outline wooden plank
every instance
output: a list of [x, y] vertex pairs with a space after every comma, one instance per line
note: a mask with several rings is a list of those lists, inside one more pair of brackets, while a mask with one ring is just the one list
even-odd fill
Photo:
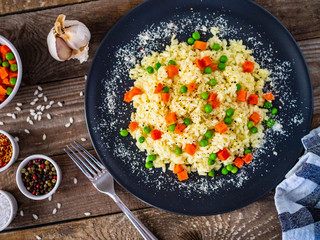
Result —
[[[152, 208], [134, 211], [134, 214], [160, 239], [177, 239], [179, 240], [210, 239], [232, 240], [237, 239], [281, 239], [281, 230], [273, 200], [273, 195], [271, 193], [263, 199], [237, 211], [221, 215], [204, 217], [194, 217], [172, 214], [167, 212]], [[76, 221], [41, 227], [34, 229], [19, 230], [11, 232], [6, 232], [0, 233], [0, 238], [8, 240], [33, 239], [37, 235], [44, 239], [75, 239], [79, 238], [86, 239], [142, 239], [138, 232], [124, 215], [121, 213], [112, 215], [96, 217], [80, 221]]]
[[[62, 221], [66, 220], [79, 219], [85, 217], [84, 212], [90, 212], [92, 216], [102, 215], [119, 212], [120, 210], [110, 197], [97, 191], [91, 183], [66, 154], [62, 155], [54, 156], [53, 159], [60, 165], [62, 172], [62, 182], [57, 191], [52, 197], [52, 201], [45, 200], [37, 201], [31, 200], [25, 197], [19, 190], [15, 182], [16, 171], [20, 162], [17, 162], [6, 171], [0, 174], [0, 189], [11, 192], [17, 200], [19, 208], [17, 216], [12, 223], [9, 228], [31, 226]], [[130, 194], [117, 184], [116, 183], [115, 188], [118, 195], [130, 209], [138, 209], [148, 207], [148, 206]], [[36, 214], [39, 218], [38, 220], [33, 219], [32, 214]], [[58, 211], [54, 216], [52, 212], [55, 207]], [[21, 217], [19, 213], [22, 209], [24, 213], [24, 217]], [[57, 203], [61, 203], [61, 209], [57, 209]], [[74, 178], [77, 178], [77, 184], [74, 184]]]
[[[120, 17], [124, 15], [130, 10], [142, 2], [142, 0], [120, 0], [116, 1], [104, 0], [90, 2], [55, 8], [41, 11], [29, 12], [12, 16], [6, 16], [0, 17], [1, 24], [0, 34], [11, 40], [17, 48], [22, 58], [24, 67], [23, 84], [33, 84], [72, 78], [81, 76], [87, 73], [95, 52], [104, 36]], [[81, 64], [76, 60], [72, 60], [65, 62], [56, 62], [49, 54], [47, 48], [46, 37], [56, 18], [61, 13], [66, 14], [68, 19], [76, 19], [86, 23], [92, 34], [92, 38], [90, 44], [89, 58], [88, 62]], [[258, 2], [277, 16], [289, 29], [298, 40], [320, 36], [320, 21], [314, 13], [319, 7], [320, 1], [296, 0], [291, 2], [286, 0], [276, 1], [259, 0]], [[301, 6], [307, 6], [302, 9]]]
[[28, 10], [29, 11], [33, 10], [37, 10], [45, 8], [52, 7], [60, 5], [64, 5], [82, 2], [88, 0], [53, 0], [49, 1], [45, 0], [19, 1], [17, 5], [16, 1], [6, 0], [0, 0], [0, 15], [5, 14], [10, 14], [14, 13]]

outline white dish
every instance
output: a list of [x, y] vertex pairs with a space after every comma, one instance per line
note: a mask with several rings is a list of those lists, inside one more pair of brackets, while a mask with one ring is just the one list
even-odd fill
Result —
[[[24, 159], [19, 166], [16, 173], [16, 180], [19, 190], [27, 197], [34, 200], [41, 200], [46, 199], [56, 192], [61, 181], [62, 175], [62, 174], [61, 170], [59, 166], [54, 160], [47, 156], [39, 154], [35, 154], [37, 155], [32, 155]], [[21, 173], [22, 168], [24, 168], [30, 160], [38, 159], [42, 159], [47, 160], [52, 163], [56, 170], [57, 174], [57, 181], [54, 187], [49, 193], [42, 195], [35, 196], [26, 189], [22, 180]]]
[[13, 195], [8, 192], [1, 190], [0, 189], [0, 194], [4, 196], [8, 201], [10, 205], [10, 215], [8, 220], [4, 225], [0, 226], [0, 231], [4, 230], [12, 221], [16, 215], [18, 208], [17, 202]]
[[0, 172], [4, 171], [10, 167], [16, 160], [18, 158], [19, 152], [19, 146], [17, 142], [11, 135], [6, 132], [2, 130], [0, 130], [0, 134], [2, 134], [6, 136], [10, 141], [12, 145], [12, 156], [10, 160], [7, 164], [7, 165], [1, 168], [0, 167]]

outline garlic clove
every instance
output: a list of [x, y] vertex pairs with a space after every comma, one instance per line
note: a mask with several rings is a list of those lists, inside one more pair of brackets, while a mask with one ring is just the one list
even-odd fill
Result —
[[64, 40], [58, 37], [56, 39], [56, 48], [57, 54], [60, 60], [64, 61], [70, 59], [70, 58], [72, 55], [72, 49], [68, 46]]

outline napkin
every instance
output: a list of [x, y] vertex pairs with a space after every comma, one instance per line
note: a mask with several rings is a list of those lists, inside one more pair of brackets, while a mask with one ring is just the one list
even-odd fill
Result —
[[320, 156], [320, 126], [301, 139], [306, 152], [299, 160], [297, 164], [286, 174], [285, 179], [276, 188], [275, 203], [282, 229], [282, 236], [283, 240], [313, 240], [320, 239]]

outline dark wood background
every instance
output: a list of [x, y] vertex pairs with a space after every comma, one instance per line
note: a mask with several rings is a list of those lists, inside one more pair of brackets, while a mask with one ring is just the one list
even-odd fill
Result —
[[[63, 148], [73, 140], [88, 139], [82, 144], [87, 148], [92, 150], [84, 120], [84, 97], [79, 95], [85, 86], [85, 78], [95, 52], [101, 40], [111, 27], [124, 15], [134, 7], [140, 4], [143, 0], [101, 0], [93, 1], [71, 0], [40, 0], [22, 1], [0, 0], [0, 34], [11, 40], [20, 53], [23, 64], [23, 81], [18, 93], [12, 102], [0, 112], [0, 118], [5, 124], [2, 129], [19, 138], [20, 152], [19, 160], [6, 171], [0, 174], [0, 189], [9, 191], [17, 198], [19, 207], [18, 215], [7, 230], [0, 233], [0, 239], [35, 239], [36, 234], [44, 239], [141, 239], [139, 234], [110, 198], [97, 192], [89, 182], [63, 152]], [[281, 239], [281, 230], [273, 200], [274, 192], [268, 194], [257, 202], [233, 212], [209, 217], [191, 217], [172, 214], [153, 208], [140, 201], [116, 184], [116, 190], [119, 196], [147, 227], [160, 239]], [[272, 13], [287, 27], [299, 44], [306, 59], [311, 74], [314, 93], [314, 111], [312, 129], [320, 125], [320, 1], [298, 0], [258, 0], [256, 1]], [[20, 161], [27, 156], [35, 153], [41, 153], [52, 157], [61, 166], [64, 180], [52, 200], [34, 201], [25, 198], [19, 191], [15, 182], [15, 173]], [[46, 37], [56, 18], [62, 12], [70, 19], [77, 19], [86, 24], [91, 31], [90, 56], [88, 62], [81, 64], [75, 60], [62, 63], [55, 61], [47, 52]], [[25, 120], [29, 116], [30, 102], [35, 98], [34, 93], [38, 85], [42, 86], [44, 95], [57, 102], [45, 112], [51, 114], [52, 120], [45, 118], [31, 126]], [[68, 128], [64, 127], [71, 116], [75, 122]], [[57, 202], [63, 205], [54, 216], [52, 212], [57, 206]], [[19, 113], [15, 108], [18, 102], [24, 103]], [[14, 113], [18, 116], [14, 121], [7, 113]], [[57, 101], [64, 102], [64, 107], [58, 107]], [[32, 214], [38, 214], [39, 220], [33, 219]], [[47, 139], [43, 142], [42, 135], [47, 134]], [[74, 177], [79, 180], [76, 186], [73, 181]], [[31, 134], [25, 134], [24, 129], [30, 130]], [[24, 211], [24, 217], [19, 215], [20, 210]], [[85, 216], [84, 212], [90, 212], [91, 216]]]

